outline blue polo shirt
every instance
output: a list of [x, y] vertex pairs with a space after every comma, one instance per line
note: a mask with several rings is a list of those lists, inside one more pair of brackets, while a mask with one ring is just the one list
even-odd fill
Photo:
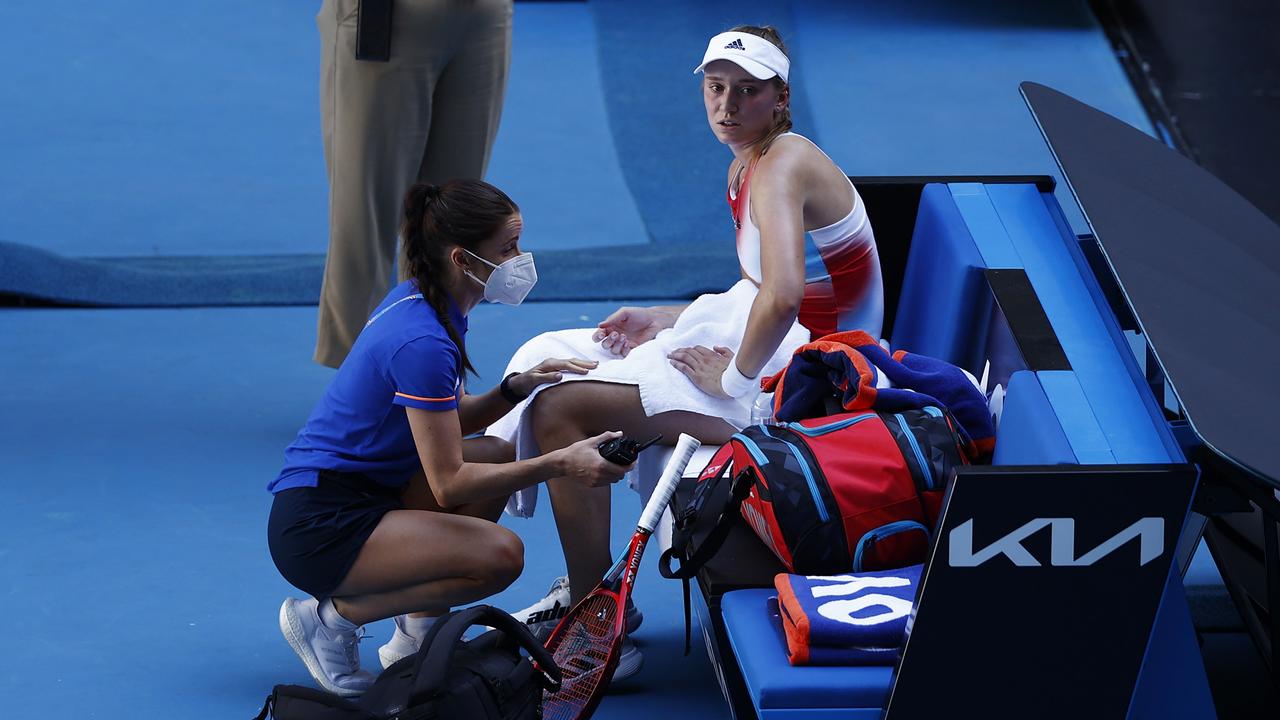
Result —
[[[381, 485], [401, 488], [421, 466], [404, 407], [413, 407], [431, 411], [456, 410], [462, 390], [461, 355], [429, 304], [420, 295], [413, 280], [396, 285], [377, 308], [293, 443], [285, 451], [285, 466], [267, 488], [272, 494], [289, 488], [317, 486], [319, 471], [326, 470], [363, 474]], [[467, 320], [450, 301], [449, 314], [454, 329], [465, 337]]]

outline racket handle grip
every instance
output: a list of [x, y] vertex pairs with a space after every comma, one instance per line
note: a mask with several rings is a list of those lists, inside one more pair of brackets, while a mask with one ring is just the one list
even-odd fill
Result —
[[648, 532], [652, 532], [661, 517], [682, 477], [684, 471], [694, 453], [701, 445], [700, 441], [686, 434], [681, 433], [672, 455], [662, 473], [646, 505], [638, 526]]

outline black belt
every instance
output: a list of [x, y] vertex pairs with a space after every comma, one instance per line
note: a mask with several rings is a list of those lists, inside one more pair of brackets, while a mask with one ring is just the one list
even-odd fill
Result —
[[358, 60], [389, 62], [390, 54], [392, 15], [392, 0], [358, 0], [355, 57]]

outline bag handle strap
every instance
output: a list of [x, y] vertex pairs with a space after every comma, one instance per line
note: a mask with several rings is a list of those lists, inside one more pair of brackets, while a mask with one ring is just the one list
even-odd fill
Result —
[[415, 687], [411, 697], [410, 707], [419, 704], [437, 695], [442, 689], [458, 643], [467, 629], [475, 625], [487, 625], [505, 633], [529, 653], [546, 689], [553, 692], [559, 689], [562, 679], [561, 672], [553, 657], [534, 637], [528, 628], [509, 614], [490, 605], [478, 605], [451, 613], [445, 620], [436, 623], [423, 642], [424, 652], [418, 652]]
[[263, 707], [258, 715], [252, 720], [267, 720], [272, 711], [275, 697], [275, 693], [273, 691], [272, 695], [267, 696], [266, 700]]
[[[693, 577], [699, 569], [709, 561], [723, 544], [736, 522], [736, 516], [740, 506], [758, 480], [758, 475], [753, 467], [748, 466], [734, 476], [730, 489], [730, 495], [716, 520], [712, 530], [702, 544], [690, 553], [680, 552], [688, 548], [679, 548], [673, 544], [671, 548], [663, 552], [659, 559], [659, 572], [665, 578], [686, 580]], [[671, 567], [671, 560], [676, 558], [681, 560], [680, 567], [674, 571]]]
[[[702, 544], [690, 553], [686, 543], [681, 546], [674, 544], [659, 557], [658, 568], [661, 575], [669, 579], [680, 579], [682, 583], [685, 624], [685, 646], [684, 655], [688, 656], [691, 650], [691, 624], [690, 579], [710, 560], [723, 544], [736, 523], [740, 506], [758, 480], [758, 476], [754, 467], [748, 466], [734, 476], [730, 489], [730, 495], [716, 520], [712, 530]], [[672, 560], [678, 553], [688, 556], [681, 559], [679, 570], [672, 570], [670, 566]]]
[[[732, 470], [732, 443], [725, 443], [715, 454], [699, 477], [698, 482], [687, 505], [675, 520], [670, 547], [661, 554], [659, 561], [659, 574], [668, 579], [686, 579], [692, 577], [698, 568], [690, 566], [686, 569], [691, 551], [689, 547], [693, 539], [693, 529], [702, 514], [709, 497]], [[681, 558], [683, 568], [673, 571], [670, 565], [672, 558]]]

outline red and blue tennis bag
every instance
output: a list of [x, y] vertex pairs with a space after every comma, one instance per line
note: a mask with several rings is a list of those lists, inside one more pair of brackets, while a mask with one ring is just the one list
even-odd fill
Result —
[[949, 417], [941, 410], [931, 406], [892, 413], [870, 411], [838, 414], [820, 418], [751, 426], [734, 435], [728, 446], [734, 475], [748, 474], [750, 487], [739, 509], [743, 519], [790, 572], [819, 575], [896, 568], [923, 561], [940, 508], [945, 480], [951, 468], [966, 462]]
[[[667, 577], [688, 577], [710, 558], [728, 533], [727, 518], [735, 505], [745, 521], [791, 573], [821, 575], [889, 569], [923, 562], [939, 515], [946, 482], [953, 468], [989, 454], [994, 434], [984, 395], [959, 368], [932, 358], [901, 352], [891, 355], [864, 332], [847, 332], [825, 337], [798, 348], [786, 369], [762, 382], [765, 390], [774, 392], [774, 424], [753, 425], [732, 436], [700, 474], [691, 501], [676, 520], [672, 549], [664, 554], [660, 568]], [[693, 527], [715, 487], [725, 478], [731, 478], [730, 499], [716, 527], [697, 549], [690, 548]], [[896, 387], [876, 388], [882, 372]], [[681, 559], [679, 572], [669, 569], [670, 557]]]

